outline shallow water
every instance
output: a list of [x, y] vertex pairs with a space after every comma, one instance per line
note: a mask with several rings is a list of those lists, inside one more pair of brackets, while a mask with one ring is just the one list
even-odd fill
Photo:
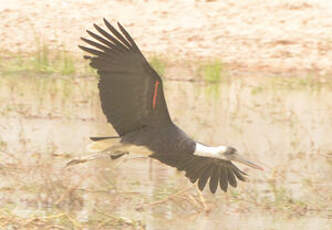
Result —
[[[293, 81], [263, 77], [233, 77], [216, 84], [193, 82], [165, 81], [165, 90], [170, 113], [174, 121], [192, 137], [208, 145], [233, 145], [241, 153], [264, 167], [264, 172], [254, 170], [242, 165], [237, 165], [251, 176], [249, 183], [241, 183], [227, 193], [217, 191], [216, 195], [211, 195], [207, 188], [202, 197], [194, 186], [179, 172], [154, 160], [134, 155], [113, 162], [107, 159], [99, 160], [68, 168], [64, 167], [68, 160], [85, 154], [85, 147], [89, 142], [89, 136], [115, 135], [114, 130], [107, 123], [101, 111], [95, 79], [81, 77], [77, 79], [15, 76], [11, 78], [7, 76], [1, 79], [0, 90], [0, 139], [1, 161], [0, 204], [6, 211], [19, 218], [43, 217], [63, 213], [75, 220], [66, 220], [54, 223], [67, 225], [78, 229], [91, 226], [108, 229], [117, 228], [176, 229], [239, 229], [331, 229], [331, 213], [328, 209], [332, 201], [330, 176], [332, 172], [331, 162], [332, 144], [332, 91], [330, 86], [305, 84], [301, 81]], [[119, 225], [106, 225], [114, 220]]]

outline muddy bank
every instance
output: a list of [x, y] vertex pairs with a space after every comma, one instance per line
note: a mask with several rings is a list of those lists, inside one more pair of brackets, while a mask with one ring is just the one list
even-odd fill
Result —
[[327, 0], [316, 1], [312, 0], [297, 0], [293, 1], [279, 0], [265, 1], [261, 0], [247, 1], [165, 1], [109, 1], [91, 0], [79, 1], [75, 0], [61, 1], [32, 1], [14, 0], [9, 3], [2, 0], [0, 4], [0, 48], [5, 55], [7, 51], [18, 52], [23, 52], [35, 49], [42, 43], [46, 43], [52, 47], [69, 50], [78, 55], [83, 54], [76, 48], [80, 41], [79, 37], [83, 36], [87, 28], [91, 29], [93, 23], [101, 24], [103, 16], [113, 22], [120, 21], [132, 34], [144, 52], [167, 56], [172, 60], [217, 58], [237, 69], [248, 71], [258, 71], [282, 73], [305, 72], [313, 72], [323, 75], [332, 72], [332, 4]]

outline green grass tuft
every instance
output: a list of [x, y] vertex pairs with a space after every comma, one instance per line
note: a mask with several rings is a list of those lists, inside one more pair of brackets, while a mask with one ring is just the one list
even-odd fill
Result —
[[75, 73], [75, 69], [74, 60], [68, 53], [69, 52], [64, 51], [63, 56], [63, 60], [62, 58], [63, 62], [61, 72], [61, 74], [66, 75], [71, 75]]
[[161, 58], [156, 56], [153, 56], [149, 61], [149, 62], [156, 72], [162, 77], [163, 77], [165, 73], [166, 65], [165, 61]]
[[52, 64], [49, 59], [50, 57], [50, 52], [48, 46], [45, 44], [43, 44], [41, 49], [37, 50], [37, 51], [33, 57], [31, 63], [32, 71], [37, 72], [46, 73], [50, 73], [54, 72], [54, 69], [52, 68]]
[[79, 63], [66, 51], [62, 50], [51, 50], [47, 44], [42, 44], [38, 43], [37, 50], [31, 53], [22, 53], [14, 54], [10, 56], [5, 58], [1, 56], [0, 70], [3, 75], [11, 75], [22, 72], [27, 73], [36, 73], [51, 74], [55, 73], [63, 75], [71, 75], [76, 72], [75, 63]]
[[221, 80], [224, 69], [223, 65], [220, 60], [215, 60], [215, 61], [208, 63], [204, 64], [201, 68], [205, 81], [209, 83], [219, 83]]

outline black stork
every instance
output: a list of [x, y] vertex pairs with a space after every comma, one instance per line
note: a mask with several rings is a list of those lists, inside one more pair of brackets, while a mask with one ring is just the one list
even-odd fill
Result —
[[84, 38], [82, 40], [93, 47], [78, 46], [91, 55], [83, 58], [90, 60], [90, 64], [97, 72], [100, 77], [98, 85], [102, 109], [108, 121], [118, 133], [119, 137], [91, 137], [92, 143], [89, 148], [97, 152], [109, 153], [113, 159], [130, 152], [145, 154], [181, 171], [185, 171], [185, 176], [194, 184], [198, 179], [198, 187], [202, 192], [209, 178], [210, 191], [214, 194], [219, 184], [222, 190], [226, 192], [229, 184], [233, 187], [237, 187], [237, 179], [244, 181], [246, 174], [231, 162], [236, 161], [258, 169], [263, 168], [245, 159], [239, 154], [235, 148], [226, 146], [209, 147], [195, 141], [173, 123], [168, 111], [164, 95], [162, 79], [147, 61], [132, 38], [122, 25], [117, 23], [121, 33], [111, 25], [108, 21], [103, 19], [109, 33], [94, 23], [94, 27], [100, 34], [87, 30], [87, 32], [95, 41]]

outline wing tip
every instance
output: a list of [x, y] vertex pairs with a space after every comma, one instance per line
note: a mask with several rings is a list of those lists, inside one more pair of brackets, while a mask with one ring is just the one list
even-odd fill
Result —
[[117, 21], [117, 25], [121, 30], [124, 29], [124, 28], [119, 21]]
[[103, 18], [103, 19], [104, 24], [108, 27], [111, 26], [112, 27], [110, 22], [105, 18]]
[[86, 34], [87, 33], [91, 36], [92, 33], [93, 35], [93, 32], [89, 30], [86, 30]]
[[[103, 21], [106, 25], [107, 24], [111, 25], [111, 24], [104, 16]], [[122, 26], [120, 22], [121, 21], [117, 21], [117, 25], [120, 27], [122, 27]]]
[[[98, 31], [102, 30], [100, 26], [99, 26], [95, 23], [94, 22], [93, 27]], [[88, 31], [87, 29], [88, 34], [90, 31], [88, 33]]]
[[78, 49], [79, 48], [84, 51], [84, 49], [85, 47], [81, 45], [78, 45]]

